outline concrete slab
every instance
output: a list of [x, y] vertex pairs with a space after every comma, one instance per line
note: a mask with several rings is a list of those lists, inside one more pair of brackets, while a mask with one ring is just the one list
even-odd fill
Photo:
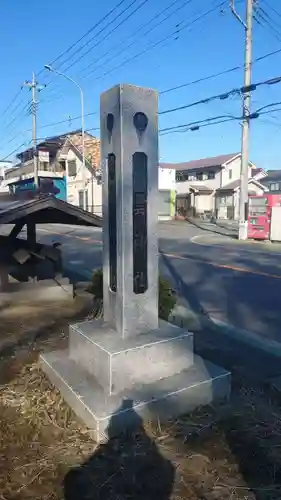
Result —
[[[67, 351], [58, 351], [41, 355], [40, 360], [41, 367], [52, 383], [61, 393], [65, 400], [92, 432], [93, 438], [98, 442], [107, 438], [107, 429], [110, 423], [111, 434], [117, 434], [124, 429], [134, 425], [140, 416], [146, 421], [156, 420], [165, 421], [191, 411], [199, 406], [209, 404], [219, 400], [228, 399], [230, 392], [230, 373], [215, 365], [196, 356], [194, 366], [174, 376], [163, 379], [151, 384], [139, 384], [130, 389], [108, 397], [102, 387], [97, 383], [96, 379], [70, 359]], [[126, 401], [132, 401], [132, 405], [126, 406]]]
[[167, 322], [159, 320], [159, 329], [153, 329], [145, 333], [123, 339], [104, 321], [95, 319], [69, 326], [69, 357], [95, 377], [109, 395], [131, 387], [144, 380], [149, 383], [174, 375], [190, 367], [193, 363], [193, 334]]

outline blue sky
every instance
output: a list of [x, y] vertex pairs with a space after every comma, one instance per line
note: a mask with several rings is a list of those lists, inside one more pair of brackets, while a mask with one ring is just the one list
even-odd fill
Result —
[[[86, 118], [86, 128], [99, 127], [99, 93], [115, 84], [123, 82], [152, 87], [160, 91], [242, 64], [244, 56], [244, 29], [230, 12], [227, 0], [221, 8], [217, 7], [219, 0], [185, 0], [178, 0], [165, 14], [160, 12], [171, 4], [173, 0], [135, 0], [134, 4], [117, 21], [106, 28], [106, 23], [93, 31], [53, 66], [79, 81], [85, 92], [85, 113], [98, 112]], [[36, 0], [0, 2], [2, 24], [0, 33], [2, 76], [0, 83], [0, 160], [24, 143], [28, 146], [31, 138], [31, 117], [24, 109], [30, 98], [30, 91], [25, 87], [3, 118], [3, 112], [26, 79], [30, 79], [33, 71], [37, 72], [39, 82], [49, 84], [39, 95], [38, 120], [38, 137], [42, 138], [80, 127], [80, 121], [70, 119], [80, 114], [80, 101], [77, 89], [63, 78], [42, 71], [44, 64], [50, 63], [81, 37], [102, 17], [118, 4], [118, 0], [73, 2], [49, 0], [45, 6]], [[237, 121], [203, 128], [196, 132], [177, 133], [160, 137], [160, 160], [176, 162], [239, 151], [241, 138], [241, 127]], [[260, 117], [251, 123], [250, 158], [262, 168], [281, 168], [280, 155], [281, 111]], [[227, 75], [161, 95], [159, 101], [159, 111], [176, 107], [243, 85], [243, 69]], [[253, 34], [253, 59], [281, 47], [281, 8], [275, 0], [259, 0], [260, 7], [268, 14], [269, 24], [261, 25], [255, 22]], [[241, 112], [241, 100], [239, 96], [223, 101], [216, 101], [160, 117], [160, 129], [214, 116], [228, 114], [239, 116]], [[264, 80], [281, 75], [281, 53], [253, 65], [253, 82]], [[253, 110], [272, 102], [281, 102], [281, 84], [259, 88], [252, 94]], [[109, 36], [105, 36], [124, 18], [142, 4], [141, 8]], [[244, 16], [245, 0], [236, 0], [238, 11]], [[114, 13], [115, 17], [134, 0], [127, 0]], [[212, 8], [216, 9], [194, 24], [195, 19]], [[123, 64], [128, 59], [147, 49], [146, 53]], [[162, 24], [148, 34], [145, 33], [162, 20]], [[81, 55], [81, 60], [68, 69], [70, 64]], [[46, 127], [46, 125], [65, 120], [62, 124]], [[280, 17], [272, 8], [279, 9]], [[91, 69], [93, 73], [85, 78]], [[148, 23], [155, 16], [154, 22]], [[91, 133], [98, 135], [98, 130]], [[82, 44], [87, 44], [82, 50]]]

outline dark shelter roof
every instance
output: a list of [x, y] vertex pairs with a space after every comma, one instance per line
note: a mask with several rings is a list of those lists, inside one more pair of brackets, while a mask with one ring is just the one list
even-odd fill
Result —
[[58, 199], [53, 196], [47, 196], [45, 197], [37, 198], [30, 200], [21, 200], [0, 202], [0, 224], [13, 224], [25, 220], [28, 216], [28, 220], [37, 224], [48, 223], [60, 223], [65, 224], [102, 227], [102, 218], [98, 216], [85, 211], [78, 207]]

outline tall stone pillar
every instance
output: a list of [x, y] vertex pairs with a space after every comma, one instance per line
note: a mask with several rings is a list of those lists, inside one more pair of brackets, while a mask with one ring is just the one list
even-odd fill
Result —
[[158, 202], [158, 96], [154, 90], [141, 88], [129, 85], [119, 85], [102, 94], [101, 99], [101, 146], [103, 181], [103, 277], [104, 317], [123, 339], [158, 327], [158, 241], [157, 234]]

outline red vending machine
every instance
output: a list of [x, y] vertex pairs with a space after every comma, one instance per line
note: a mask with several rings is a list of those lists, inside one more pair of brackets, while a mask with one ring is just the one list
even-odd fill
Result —
[[256, 239], [265, 240], [270, 239], [271, 222], [272, 214], [272, 207], [280, 206], [281, 202], [281, 194], [276, 194], [266, 193], [262, 195], [253, 195], [249, 196], [248, 228], [248, 238], [252, 239]]

